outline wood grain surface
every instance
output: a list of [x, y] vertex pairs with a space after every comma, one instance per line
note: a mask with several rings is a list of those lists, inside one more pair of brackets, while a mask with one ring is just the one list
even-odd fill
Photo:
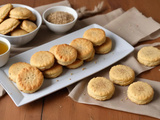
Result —
[[[88, 105], [82, 104], [75, 102], [69, 97], [68, 96], [68, 92], [66, 88], [63, 89], [49, 95], [38, 100], [28, 104], [20, 107], [16, 107], [16, 106], [11, 99], [7, 94], [0, 98], [0, 120], [158, 120], [158, 119], [146, 116], [129, 113], [110, 109], [104, 108], [97, 106]], [[151, 17], [155, 20], [160, 23], [160, 0], [104, 0], [103, 12], [102, 12], [98, 14], [103, 14], [111, 11], [121, 7], [125, 10], [127, 10], [132, 7], [135, 7], [140, 11], [147, 17]], [[61, 0], [1, 0], [0, 5], [8, 3], [17, 3], [24, 4], [28, 5], [32, 7], [36, 7], [42, 5], [43, 5], [60, 1]], [[88, 10], [93, 10], [95, 5], [96, 5], [102, 1], [103, 0], [69, 0], [69, 1], [74, 9], [81, 8], [79, 7], [86, 6]], [[145, 72], [139, 75], [138, 77], [149, 79], [153, 80], [160, 81], [160, 65], [150, 70]], [[160, 43], [160, 38], [158, 38], [158, 39], [141, 43], [140, 44], [156, 42], [159, 41]]]

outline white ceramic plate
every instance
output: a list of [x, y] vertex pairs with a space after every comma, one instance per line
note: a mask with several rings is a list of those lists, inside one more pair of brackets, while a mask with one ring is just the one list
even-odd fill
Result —
[[[134, 48], [123, 39], [115, 34], [104, 28], [96, 24], [91, 25], [79, 30], [47, 43], [35, 48], [22, 53], [13, 57], [9, 59], [8, 63], [3, 67], [0, 70], [0, 83], [5, 90], [12, 99], [16, 105], [17, 106], [21, 106], [28, 103], [38, 99], [70, 85], [80, 80], [97, 72], [109, 66], [123, 58], [134, 50]], [[64, 71], [61, 76], [58, 77], [54, 79], [45, 79], [45, 81], [41, 88], [36, 92], [31, 94], [27, 94], [22, 92], [17, 89], [16, 84], [9, 80], [8, 75], [8, 70], [10, 66], [14, 63], [19, 62], [25, 62], [29, 63], [30, 59], [33, 54], [34, 53], [38, 51], [45, 51], [49, 50], [52, 46], [65, 43], [69, 44], [73, 39], [82, 37], [84, 32], [85, 31], [90, 28], [99, 28], [103, 29], [106, 33], [106, 37], [107, 36], [111, 38], [113, 42], [113, 46], [112, 50], [108, 54], [102, 55], [96, 55], [93, 61], [89, 62], [86, 62], [84, 65], [77, 69], [71, 70], [73, 69], [64, 69]], [[82, 69], [85, 68], [84, 70]]]

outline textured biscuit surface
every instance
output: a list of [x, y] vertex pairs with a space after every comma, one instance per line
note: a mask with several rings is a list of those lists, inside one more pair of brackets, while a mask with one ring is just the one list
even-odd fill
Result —
[[54, 51], [55, 58], [56, 58], [58, 63], [65, 66], [71, 64], [76, 60], [77, 56], [77, 50], [73, 47], [67, 44], [59, 44], [61, 45], [57, 45], [56, 49], [55, 47], [55, 53]]
[[115, 89], [114, 84], [109, 80], [103, 77], [94, 77], [96, 78], [92, 78], [89, 82], [87, 87], [87, 91], [90, 96], [97, 100], [105, 100], [109, 99], [113, 96]]
[[47, 78], [55, 78], [59, 76], [63, 71], [63, 67], [62, 66], [58, 64], [54, 64], [52, 67], [44, 71], [43, 72], [44, 77]]
[[148, 47], [144, 47], [139, 50], [137, 56], [138, 61], [142, 64], [146, 66], [155, 66], [160, 64], [160, 50], [158, 48], [151, 46], [146, 46]]
[[93, 46], [93, 45], [89, 40], [82, 38], [76, 38], [78, 39], [74, 39], [70, 44], [72, 46], [76, 49], [78, 54], [77, 58], [83, 60], [85, 60], [91, 57], [92, 54], [94, 49]]
[[1, 7], [0, 8], [0, 24], [4, 19], [7, 15], [8, 15], [10, 10], [13, 8], [12, 4], [7, 4]]
[[10, 80], [13, 80], [11, 81], [16, 82], [16, 79], [18, 74], [23, 68], [31, 66], [30, 65], [30, 64], [23, 62], [19, 62], [12, 64], [9, 68], [9, 72], [8, 70]]
[[12, 18], [9, 18], [5, 20], [0, 24], [0, 34], [6, 34], [10, 32], [17, 27], [20, 23], [20, 21], [16, 19]]
[[116, 65], [112, 67], [109, 72], [109, 76], [111, 81], [113, 81], [113, 83], [124, 86], [124, 85], [128, 85], [134, 81], [135, 77], [135, 72], [133, 71], [134, 70], [129, 67], [130, 66], [123, 65]]
[[37, 27], [37, 26], [34, 22], [26, 20], [23, 20], [23, 21], [20, 27], [22, 28], [20, 29], [26, 30], [24, 31], [30, 32], [34, 31]]
[[31, 17], [32, 13], [29, 9], [21, 7], [17, 7], [13, 8], [10, 12], [10, 13], [9, 17], [17, 19], [29, 19], [27, 18]]
[[25, 30], [18, 28], [16, 29], [15, 29], [12, 31], [11, 31], [10, 35], [13, 36], [19, 36], [27, 34], [28, 32], [25, 31]]
[[85, 38], [89, 40], [93, 43], [94, 46], [98, 46], [103, 44], [105, 42], [106, 38], [106, 36], [104, 30], [103, 30], [99, 28], [91, 28], [87, 30], [86, 30], [83, 35], [83, 38]]
[[95, 46], [95, 52], [98, 54], [105, 54], [109, 52], [110, 52], [110, 51], [112, 48], [112, 40], [108, 37], [106, 37], [106, 41], [101, 45], [99, 46]]
[[42, 86], [44, 79], [42, 72], [39, 71], [36, 67], [30, 66], [31, 67], [24, 68], [19, 72], [18, 76], [16, 82], [17, 80], [16, 84], [17, 82], [17, 88], [23, 92], [26, 93], [32, 93], [36, 91]]
[[150, 102], [153, 98], [154, 94], [154, 90], [153, 89], [148, 83], [140, 81], [136, 82], [135, 82], [131, 84], [128, 88], [127, 93], [128, 98], [133, 102], [137, 104], [146, 104]]
[[55, 59], [53, 54], [48, 51], [40, 51], [35, 53], [31, 56], [30, 63], [31, 65], [35, 67], [36, 67], [42, 71], [50, 68], [54, 65]]

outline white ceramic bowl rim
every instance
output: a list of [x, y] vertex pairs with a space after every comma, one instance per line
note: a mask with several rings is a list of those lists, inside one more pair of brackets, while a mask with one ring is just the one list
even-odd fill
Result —
[[[26, 36], [33, 33], [35, 31], [40, 28], [42, 23], [42, 19], [39, 19], [40, 21], [39, 25], [37, 25], [37, 28], [35, 30], [24, 35], [17, 36], [13, 36], [5, 35], [1, 34], [2, 37], [11, 37], [15, 38], [19, 37]], [[21, 4], [11, 4], [14, 6], [19, 6], [29, 8], [33, 10], [33, 11], [37, 13], [37, 15], [41, 18], [41, 16], [39, 12], [33, 8], [29, 6]], [[3, 6], [2, 4], [0, 7]]]
[[[60, 26], [62, 26], [70, 24], [76, 21], [78, 17], [78, 15], [76, 11], [76, 10], [73, 9], [73, 8], [66, 6], [53, 6], [55, 7], [51, 7], [47, 9], [44, 11], [42, 17], [44, 18], [42, 19], [46, 21], [44, 22], [46, 22], [51, 25]], [[76, 13], [76, 16], [74, 16], [74, 20], [68, 23], [64, 24], [55, 24], [48, 21], [47, 21], [45, 17], [46, 12], [52, 9], [56, 8], [60, 8], [61, 7], [65, 8], [70, 9]], [[70, 13], [70, 14], [74, 15], [71, 13]]]
[[[8, 53], [8, 51], [10, 51], [11, 48], [11, 45], [10, 42], [7, 39], [3, 37], [0, 37], [0, 41], [4, 42], [5, 44], [7, 44], [8, 47], [8, 50], [6, 52], [0, 55], [0, 56], [2, 56]], [[4, 41], [5, 41], [5, 42]]]

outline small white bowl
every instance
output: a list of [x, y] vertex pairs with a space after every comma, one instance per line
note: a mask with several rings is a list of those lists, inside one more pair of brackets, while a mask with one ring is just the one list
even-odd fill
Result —
[[0, 36], [5, 38], [8, 39], [11, 44], [11, 45], [16, 46], [20, 46], [25, 44], [31, 41], [36, 35], [39, 30], [42, 23], [42, 18], [39, 12], [37, 11], [33, 8], [26, 5], [18, 4], [12, 4], [14, 8], [15, 7], [23, 7], [29, 9], [32, 13], [36, 15], [37, 19], [36, 22], [37, 28], [33, 31], [27, 34], [19, 36], [12, 36], [0, 34]]
[[[7, 62], [9, 58], [11, 45], [10, 43], [6, 38], [0, 37], [0, 41], [4, 42], [8, 47], [8, 49], [5, 53], [1, 54], [0, 55], [0, 67], [4, 66]], [[0, 47], [0, 49], [1, 49], [1, 48]]]
[[[78, 16], [77, 12], [72, 8], [71, 7], [63, 6], [55, 6], [50, 8], [49, 8], [43, 12], [43, 13], [42, 17], [45, 23], [50, 30], [56, 33], [64, 33], [70, 30], [75, 24], [77, 20]], [[74, 20], [68, 23], [64, 24], [54, 24], [46, 20], [47, 16], [51, 13], [56, 12], [56, 11], [60, 11], [67, 12], [73, 15], [74, 19]]]

